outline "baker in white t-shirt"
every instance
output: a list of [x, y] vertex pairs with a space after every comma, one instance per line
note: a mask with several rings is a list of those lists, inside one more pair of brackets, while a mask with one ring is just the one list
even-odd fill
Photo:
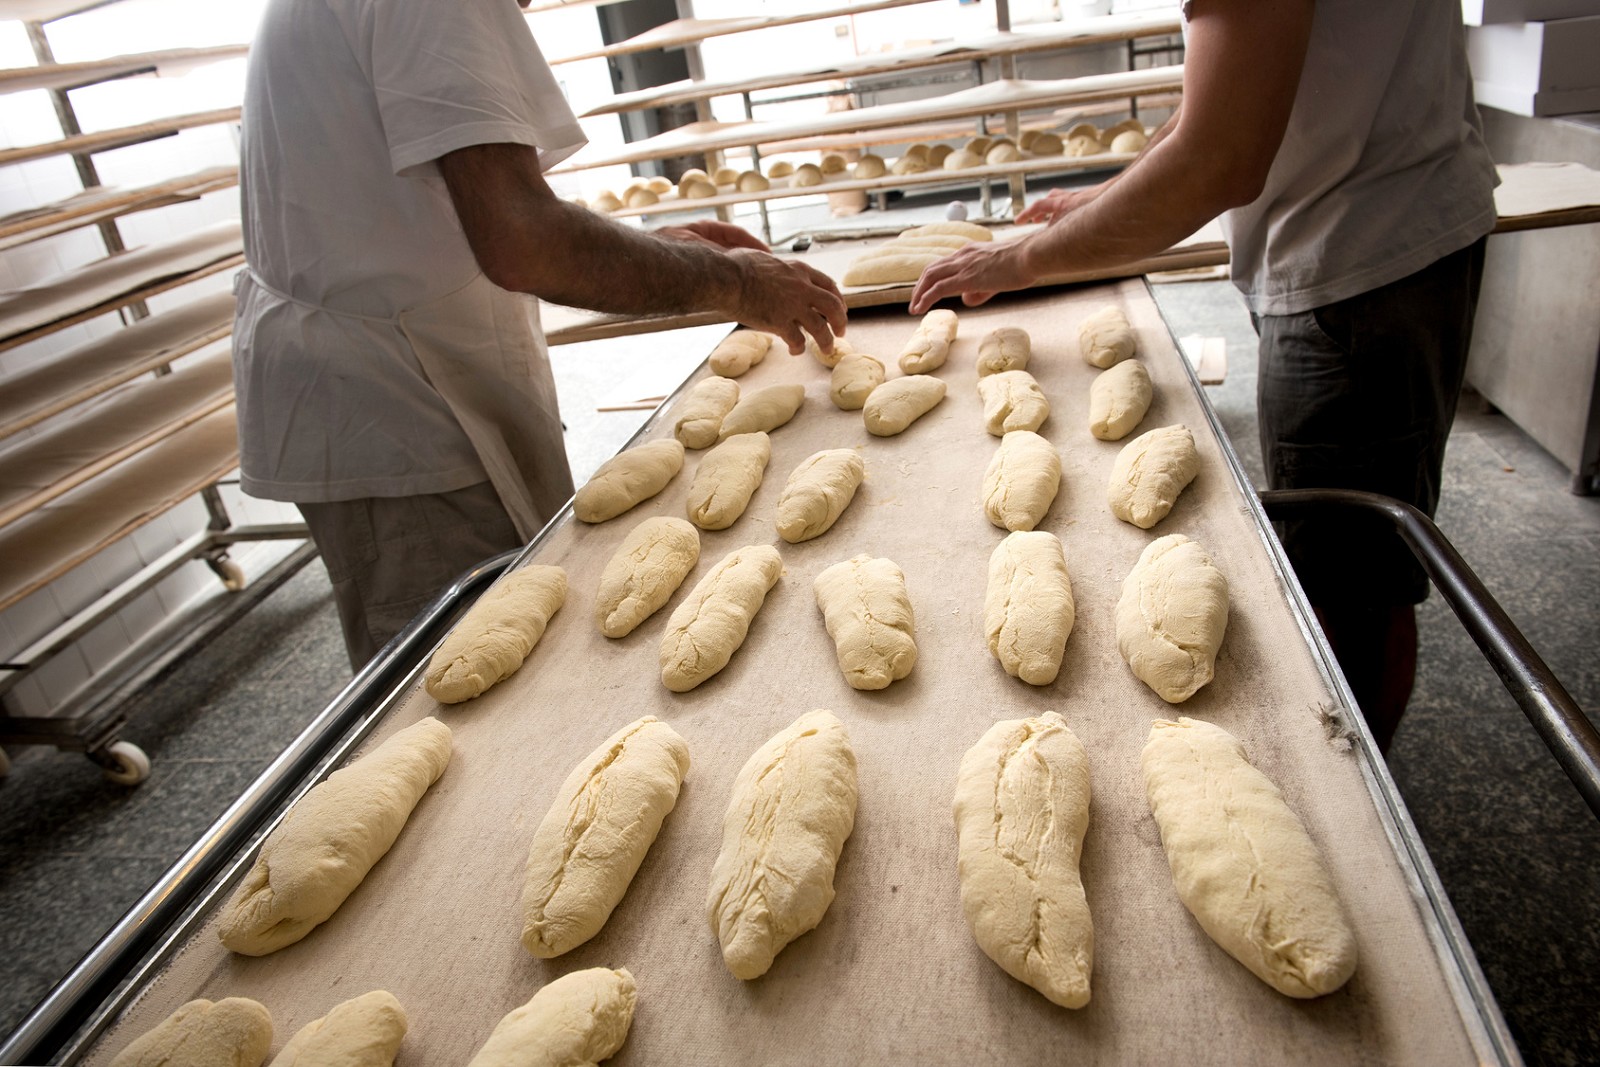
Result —
[[644, 234], [555, 198], [540, 174], [582, 147], [585, 138], [530, 33], [517, 0], [270, 0], [251, 49], [243, 121], [241, 184], [247, 264], [236, 285], [235, 369], [243, 488], [252, 495], [297, 503], [329, 568], [353, 665], [364, 663], [458, 573], [489, 556], [526, 542], [573, 494], [553, 383], [532, 294], [571, 306], [637, 314], [711, 310], [780, 336], [797, 352], [808, 333], [827, 345], [844, 326], [844, 303], [825, 274], [776, 258], [740, 227], [706, 222]]

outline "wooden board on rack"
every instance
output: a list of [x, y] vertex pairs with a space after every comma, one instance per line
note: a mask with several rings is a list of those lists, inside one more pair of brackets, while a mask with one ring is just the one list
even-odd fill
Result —
[[196, 199], [207, 194], [236, 186], [238, 182], [238, 167], [229, 166], [212, 168], [140, 188], [96, 187], [64, 200], [0, 218], [0, 251], [33, 241], [132, 213]]
[[247, 55], [248, 45], [239, 44], [206, 48], [177, 49], [140, 54], [116, 56], [100, 60], [62, 64], [56, 63], [16, 68], [0, 69], [0, 94], [39, 89], [65, 89], [137, 75], [178, 76], [196, 68]]
[[77, 135], [50, 142], [0, 150], [0, 167], [60, 155], [100, 152], [159, 138], [190, 129], [239, 121], [242, 109], [235, 107], [177, 116], [131, 126]]

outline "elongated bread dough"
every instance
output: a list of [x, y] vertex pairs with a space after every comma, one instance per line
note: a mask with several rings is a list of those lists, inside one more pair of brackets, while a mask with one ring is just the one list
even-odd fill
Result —
[[632, 529], [606, 565], [600, 577], [594, 614], [597, 627], [604, 636], [615, 639], [625, 637], [666, 603], [698, 561], [700, 553], [699, 536], [694, 527], [682, 519], [657, 515], [644, 520]]
[[728, 378], [739, 378], [752, 367], [763, 361], [768, 351], [772, 339], [771, 335], [759, 331], [743, 330], [729, 335], [713, 351], [708, 360], [710, 368], [715, 374]]
[[987, 333], [980, 341], [977, 363], [977, 374], [981, 377], [1013, 370], [1025, 370], [1031, 357], [1031, 338], [1025, 330], [1017, 327], [1002, 327]]
[[436, 650], [423, 677], [427, 692], [441, 703], [452, 704], [475, 698], [519, 669], [542, 637], [551, 618], [565, 602], [568, 586], [565, 570], [557, 566], [529, 564], [503, 577], [473, 605]]
[[1075, 618], [1075, 606], [1063, 546], [1056, 534], [1042, 531], [1020, 531], [1009, 534], [991, 554], [984, 611], [985, 629], [989, 649], [1009, 675], [1033, 685], [1046, 686], [1056, 679]]
[[912, 375], [888, 381], [874, 389], [863, 406], [863, 416], [866, 429], [875, 436], [893, 436], [903, 431], [938, 404], [945, 397], [947, 386], [943, 380], [929, 375]]
[[806, 352], [825, 367], [832, 369], [846, 355], [854, 351], [849, 343], [842, 338], [834, 337], [831, 352], [822, 351], [815, 338], [807, 334], [805, 338]]
[[579, 520], [590, 523], [603, 522], [622, 514], [661, 491], [682, 468], [685, 447], [676, 439], [654, 441], [622, 452], [603, 464], [573, 498], [573, 512]]
[[1136, 350], [1135, 335], [1122, 309], [1116, 305], [1107, 305], [1082, 321], [1079, 330], [1079, 345], [1082, 356], [1092, 367], [1107, 368], [1134, 355]]
[[111, 1067], [262, 1067], [271, 1045], [273, 1030], [269, 1012], [262, 1004], [246, 998], [232, 997], [215, 1002], [199, 999], [185, 1003], [154, 1028], [134, 1040], [111, 1061]]
[[1119, 649], [1135, 675], [1168, 703], [1182, 703], [1212, 679], [1216, 655], [1225, 634], [1229, 611], [1228, 582], [1199, 545], [1180, 534], [1171, 534], [1149, 543], [1125, 581], [1116, 610], [1116, 630]]
[[740, 391], [737, 381], [719, 376], [711, 376], [697, 383], [679, 404], [674, 430], [675, 437], [688, 449], [704, 449], [717, 442], [722, 420], [739, 401]]
[[1118, 518], [1142, 529], [1152, 528], [1169, 514], [1179, 496], [1199, 473], [1199, 458], [1192, 434], [1182, 424], [1151, 429], [1125, 445], [1114, 462], [1108, 485], [1108, 500], [1111, 511]]
[[309, 1023], [297, 1032], [271, 1062], [270, 1067], [390, 1067], [408, 1030], [407, 1016], [398, 999], [385, 990], [375, 990], [336, 1005], [328, 1014]]
[[648, 715], [619, 730], [586, 757], [570, 772], [536, 831], [530, 847], [522, 895], [523, 947], [537, 958], [554, 958], [582, 944], [598, 933], [621, 900], [675, 802], [691, 761], [687, 744], [671, 727]]
[[1250, 764], [1239, 741], [1218, 726], [1188, 718], [1155, 721], [1141, 759], [1145, 788], [1180, 900], [1214, 941], [1258, 977], [1285, 995], [1307, 999], [1332, 993], [1347, 982], [1357, 965], [1357, 947], [1351, 925], [1318, 849], [1273, 782]]
[[857, 797], [856, 759], [844, 726], [830, 711], [816, 710], [801, 716], [758, 749], [738, 773], [724, 820], [722, 846], [714, 866], [707, 904], [710, 924], [721, 945], [725, 964], [735, 977], [748, 981], [769, 970], [778, 953], [788, 944], [820, 923], [835, 895], [833, 877], [839, 855], [853, 828]]
[[767, 545], [753, 545], [732, 551], [709, 572], [673, 613], [663, 637], [660, 654], [663, 685], [673, 692], [687, 692], [722, 670], [746, 638], [749, 627], [769, 591], [782, 574], [782, 560], [776, 549]]
[[544, 985], [528, 1002], [505, 1015], [467, 1067], [589, 1067], [614, 1055], [626, 1040], [637, 1001], [637, 986], [629, 970], [599, 967], [573, 972]]
[[1061, 478], [1061, 460], [1055, 449], [1046, 439], [1034, 432], [1018, 430], [1002, 435], [1000, 446], [985, 473], [983, 483], [984, 511], [990, 522], [1001, 528], [1016, 531], [1033, 530], [1043, 518], [1056, 496]]
[[844, 448], [820, 451], [807, 458], [792, 472], [777, 505], [776, 522], [778, 533], [788, 543], [798, 543], [821, 535], [829, 530], [852, 500], [864, 476], [864, 460], [856, 450]]
[[252, 956], [265, 955], [297, 942], [332, 915], [396, 841], [417, 802], [444, 771], [451, 754], [451, 731], [442, 723], [430, 716], [398, 732], [367, 755], [332, 774], [300, 799], [263, 843], [254, 863], [219, 915], [219, 934], [223, 945], [235, 952]]
[[1091, 799], [1089, 768], [1085, 749], [1058, 713], [1048, 711], [1039, 717], [997, 722], [961, 760], [953, 807], [958, 838], [960, 890], [964, 915], [980, 948], [1007, 973], [1065, 1008], [1081, 1008], [1090, 1001], [1093, 963], [1093, 925], [1079, 870]]
[[745, 512], [751, 498], [762, 482], [771, 453], [770, 439], [766, 433], [757, 431], [728, 437], [705, 455], [699, 465], [687, 496], [686, 507], [690, 520], [704, 530], [720, 530], [731, 526]]
[[991, 435], [1000, 436], [1018, 430], [1036, 431], [1050, 415], [1050, 404], [1034, 377], [1025, 370], [1011, 370], [978, 378], [978, 392], [983, 403], [986, 428]]
[[861, 555], [825, 568], [814, 581], [814, 592], [825, 621], [826, 629], [835, 642], [837, 658], [846, 681], [856, 690], [880, 690], [909, 675], [916, 661], [915, 623], [903, 572], [892, 560]]
[[1147, 412], [1153, 400], [1153, 387], [1147, 371], [1139, 361], [1130, 358], [1097, 375], [1090, 388], [1089, 405], [1089, 426], [1091, 434], [1099, 440], [1118, 441], [1136, 428]]
[[719, 441], [738, 434], [772, 431], [784, 425], [792, 419], [802, 405], [805, 398], [805, 387], [796, 383], [770, 386], [745, 395], [724, 418], [719, 434]]
[[841, 283], [847, 286], [881, 285], [916, 282], [926, 267], [944, 257], [947, 252], [940, 251], [910, 251], [862, 258], [852, 262], [845, 273]]
[[955, 312], [943, 308], [930, 311], [924, 316], [898, 358], [898, 364], [903, 374], [912, 375], [928, 373], [944, 365], [958, 330], [958, 319]]
[[858, 352], [853, 352], [841, 358], [834, 368], [830, 383], [830, 398], [840, 410], [860, 410], [873, 389], [885, 381], [886, 375], [883, 363], [874, 357]]
[[863, 251], [856, 259], [860, 260], [885, 255], [916, 251], [955, 251], [975, 242], [971, 237], [959, 234], [931, 234], [901, 235], [884, 244]]

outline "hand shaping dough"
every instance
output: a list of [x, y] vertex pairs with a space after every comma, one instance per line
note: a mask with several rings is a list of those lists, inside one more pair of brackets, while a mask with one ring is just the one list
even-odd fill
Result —
[[851, 353], [854, 349], [842, 337], [833, 337], [832, 352], [823, 352], [815, 338], [808, 334], [805, 337], [806, 352], [826, 368], [833, 368], [847, 354]]
[[689, 519], [704, 530], [721, 530], [730, 526], [741, 517], [762, 481], [771, 453], [770, 439], [766, 433], [760, 431], [729, 437], [706, 454], [699, 465], [688, 493], [686, 505]]
[[475, 698], [519, 669], [542, 637], [550, 619], [564, 603], [568, 587], [565, 571], [558, 566], [527, 565], [503, 577], [473, 605], [436, 650], [425, 673], [425, 689], [440, 703], [453, 704]]
[[863, 407], [868, 396], [879, 385], [883, 384], [886, 378], [884, 365], [874, 357], [861, 353], [853, 352], [841, 358], [834, 368], [830, 383], [830, 398], [840, 410], [858, 410]]
[[734, 550], [707, 573], [671, 616], [662, 641], [660, 657], [663, 684], [672, 692], [687, 692], [722, 670], [744, 641], [750, 625], [782, 571], [782, 561], [777, 550], [764, 544]]
[[600, 632], [609, 639], [625, 637], [666, 603], [698, 561], [700, 553], [699, 537], [694, 527], [682, 519], [659, 516], [644, 519], [625, 538], [602, 572], [597, 593], [594, 617]]
[[269, 1011], [255, 1000], [234, 997], [215, 1002], [202, 999], [187, 1002], [153, 1029], [134, 1040], [111, 1061], [111, 1067], [261, 1067], [271, 1046], [273, 1031]]
[[1000, 446], [985, 473], [983, 483], [984, 510], [991, 523], [1004, 529], [1015, 531], [1032, 531], [1043, 518], [1057, 494], [1061, 476], [1061, 463], [1059, 455], [1046, 439], [1034, 432], [1018, 430], [1002, 436]]
[[743, 330], [731, 334], [716, 347], [709, 358], [709, 365], [713, 373], [728, 378], [737, 378], [764, 360], [771, 342], [771, 335], [757, 331]]
[[898, 358], [898, 364], [903, 374], [912, 375], [929, 373], [945, 364], [950, 348], [957, 335], [959, 323], [956, 313], [947, 309], [934, 309], [924, 316]]
[[1081, 1008], [1090, 1001], [1093, 960], [1093, 925], [1079, 871], [1083, 840], [1089, 820], [1090, 780], [1086, 750], [1058, 713], [1048, 711], [1039, 717], [997, 722], [961, 760], [953, 807], [958, 838], [960, 888], [963, 911], [979, 947], [1005, 971], [1062, 1007]]
[[739, 400], [740, 390], [736, 381], [719, 376], [712, 376], [702, 380], [693, 387], [679, 405], [674, 434], [686, 449], [702, 449], [716, 443], [722, 420]]
[[873, 390], [863, 407], [864, 422], [867, 430], [877, 436], [893, 436], [903, 431], [938, 404], [945, 397], [947, 386], [943, 380], [929, 375], [913, 375], [888, 381]]
[[822, 570], [814, 582], [814, 592], [829, 635], [835, 640], [837, 657], [846, 681], [856, 690], [879, 690], [910, 674], [917, 658], [914, 618], [902, 570], [891, 560], [860, 555]]
[[636, 982], [628, 970], [599, 967], [570, 973], [544, 986], [525, 1004], [505, 1015], [467, 1067], [590, 1067], [614, 1055], [626, 1040], [637, 1000]]
[[1142, 529], [1149, 529], [1166, 517], [1184, 488], [1193, 481], [1199, 471], [1199, 459], [1192, 434], [1182, 425], [1151, 429], [1125, 445], [1113, 465], [1108, 490], [1109, 507], [1115, 516]]
[[1075, 607], [1063, 547], [1057, 535], [1042, 531], [1010, 533], [997, 547], [990, 558], [984, 613], [986, 635], [990, 650], [1009, 675], [1038, 687], [1052, 683], [1058, 675], [1066, 643], [1075, 621]]
[[743, 396], [738, 403], [724, 418], [719, 434], [719, 441], [735, 435], [758, 432], [769, 432], [784, 425], [794, 417], [805, 399], [805, 387], [796, 383], [769, 386]]
[[980, 340], [977, 370], [979, 378], [1008, 371], [1026, 369], [1031, 355], [1031, 339], [1026, 331], [1017, 327], [1002, 327], [988, 333]]
[[582, 944], [598, 933], [621, 900], [676, 800], [690, 761], [688, 745], [671, 727], [648, 715], [618, 731], [585, 758], [567, 777], [532, 839], [522, 894], [523, 947], [536, 958], [554, 958]]
[[1120, 440], [1133, 430], [1145, 416], [1153, 400], [1153, 387], [1147, 371], [1138, 361], [1130, 359], [1117, 364], [1097, 376], [1091, 385], [1089, 400], [1089, 427], [1093, 437], [1108, 441]]
[[851, 262], [842, 279], [842, 284], [846, 286], [861, 286], [884, 285], [916, 282], [926, 267], [943, 258], [948, 253], [943, 250], [923, 250], [866, 256]]
[[339, 1004], [325, 1016], [309, 1023], [296, 1033], [272, 1061], [270, 1067], [390, 1067], [408, 1029], [408, 1020], [400, 1002], [388, 991], [376, 990]]
[[709, 921], [721, 944], [725, 964], [736, 978], [748, 980], [765, 974], [783, 947], [819, 924], [834, 897], [833, 876], [840, 852], [853, 827], [857, 798], [856, 760], [843, 724], [828, 710], [806, 713], [759, 748], [738, 773], [724, 821], [722, 847], [713, 869], [708, 905]]
[[997, 437], [1018, 430], [1037, 431], [1050, 414], [1050, 403], [1029, 371], [1015, 370], [996, 373], [978, 379], [978, 390], [983, 404], [987, 432]]
[[682, 468], [684, 449], [682, 443], [674, 439], [654, 441], [622, 452], [602, 464], [588, 482], [576, 492], [573, 501], [574, 514], [579, 520], [590, 523], [604, 522], [623, 513], [662, 490]]
[[1086, 361], [1097, 368], [1107, 368], [1135, 354], [1136, 340], [1132, 328], [1121, 308], [1115, 305], [1108, 305], [1086, 318], [1080, 325], [1079, 334], [1080, 351]]
[[841, 448], [818, 452], [804, 460], [791, 474], [777, 504], [776, 523], [779, 534], [788, 543], [798, 543], [821, 535], [829, 530], [852, 500], [864, 476], [864, 459], [853, 449]]
[[430, 716], [398, 732], [362, 758], [337, 771], [306, 794], [263, 843], [252, 867], [219, 915], [221, 943], [236, 953], [263, 956], [300, 940], [329, 918], [393, 845], [418, 801], [444, 771], [451, 754], [451, 731], [442, 723]]
[[1140, 759], [1146, 791], [1180, 899], [1212, 940], [1265, 982], [1290, 997], [1310, 998], [1329, 994], [1347, 983], [1357, 965], [1357, 941], [1316, 845], [1272, 781], [1249, 763], [1238, 740], [1218, 726], [1182, 717], [1176, 722], [1156, 720]]
[[1135, 675], [1165, 701], [1176, 704], [1185, 701], [1213, 678], [1216, 654], [1222, 642], [1228, 621], [1229, 601], [1227, 581], [1200, 546], [1181, 534], [1163, 536], [1148, 544], [1125, 581], [1115, 612], [1118, 648]]

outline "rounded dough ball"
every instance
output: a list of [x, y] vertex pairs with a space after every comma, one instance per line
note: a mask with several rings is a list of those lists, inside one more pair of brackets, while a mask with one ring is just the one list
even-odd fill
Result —
[[692, 199], [706, 198], [716, 196], [718, 191], [716, 186], [709, 179], [701, 178], [687, 181], [680, 185], [679, 193], [681, 198]]
[[806, 163], [795, 169], [791, 179], [791, 185], [799, 187], [808, 187], [823, 184], [824, 176], [819, 167], [813, 164]]
[[648, 188], [637, 188], [626, 194], [626, 207], [635, 208], [647, 206], [659, 203], [660, 197], [656, 192]]
[[1146, 135], [1140, 131], [1126, 130], [1117, 135], [1111, 142], [1109, 150], [1114, 153], [1134, 153], [1143, 149], [1149, 141]]
[[930, 168], [937, 167], [942, 167], [944, 161], [954, 150], [953, 146], [941, 143], [932, 146], [927, 155], [926, 160]]
[[730, 185], [735, 184], [739, 178], [740, 172], [734, 168], [725, 166], [718, 169], [713, 179], [715, 184], [719, 186]]
[[837, 153], [827, 153], [820, 160], [820, 170], [825, 175], [844, 173], [848, 168], [848, 164], [844, 157]]
[[1060, 155], [1064, 149], [1064, 143], [1059, 135], [1046, 131], [1038, 134], [1027, 147], [1032, 154], [1037, 156]]
[[770, 188], [770, 182], [757, 171], [747, 171], [737, 176], [737, 187], [739, 191], [747, 193], [765, 191]]
[[951, 152], [945, 159], [942, 165], [943, 169], [949, 171], [972, 168], [980, 165], [984, 162], [982, 157], [970, 149], [961, 149]]
[[868, 179], [883, 176], [887, 171], [887, 166], [882, 158], [874, 154], [869, 153], [864, 155], [853, 167], [853, 177], [857, 179]]
[[979, 156], [987, 152], [994, 142], [993, 139], [986, 136], [978, 136], [970, 140], [965, 147], [967, 151]]
[[1069, 141], [1077, 137], [1089, 137], [1097, 140], [1101, 139], [1101, 132], [1098, 126], [1090, 122], [1081, 122], [1072, 126], [1062, 136], [1064, 141]]
[[904, 175], [927, 172], [929, 165], [923, 158], [908, 156], [903, 156], [892, 165], [891, 169], [894, 174]]
[[591, 209], [599, 213], [608, 214], [624, 207], [623, 203], [615, 194], [608, 190], [602, 190], [590, 204]]
[[794, 171], [794, 165], [786, 161], [779, 161], [774, 163], [768, 168], [767, 175], [770, 178], [776, 178], [790, 176]]
[[679, 176], [678, 181], [680, 187], [684, 184], [695, 179], [708, 179], [709, 175], [704, 169], [698, 168], [688, 168]]
[[1099, 132], [1099, 138], [1103, 143], [1108, 145], [1121, 133], [1125, 131], [1134, 131], [1142, 134], [1146, 131], [1143, 123], [1138, 118], [1127, 118]]
[[998, 164], [1015, 162], [1023, 158], [1020, 149], [1010, 142], [1005, 142], [996, 145], [990, 149], [985, 158], [986, 164]]
[[1101, 154], [1106, 150], [1097, 138], [1083, 136], [1070, 138], [1066, 143], [1066, 155], [1070, 157], [1079, 158]]
[[1041, 131], [1029, 129], [1021, 132], [1019, 138], [1019, 145], [1022, 149], [1027, 150], [1031, 149], [1032, 144], [1038, 137]]
[[645, 187], [659, 196], [669, 191], [673, 188], [673, 184], [670, 180], [663, 176], [655, 176], [646, 180]]
[[918, 142], [911, 145], [907, 148], [903, 154], [904, 157], [926, 159], [929, 155], [931, 150], [929, 144]]

